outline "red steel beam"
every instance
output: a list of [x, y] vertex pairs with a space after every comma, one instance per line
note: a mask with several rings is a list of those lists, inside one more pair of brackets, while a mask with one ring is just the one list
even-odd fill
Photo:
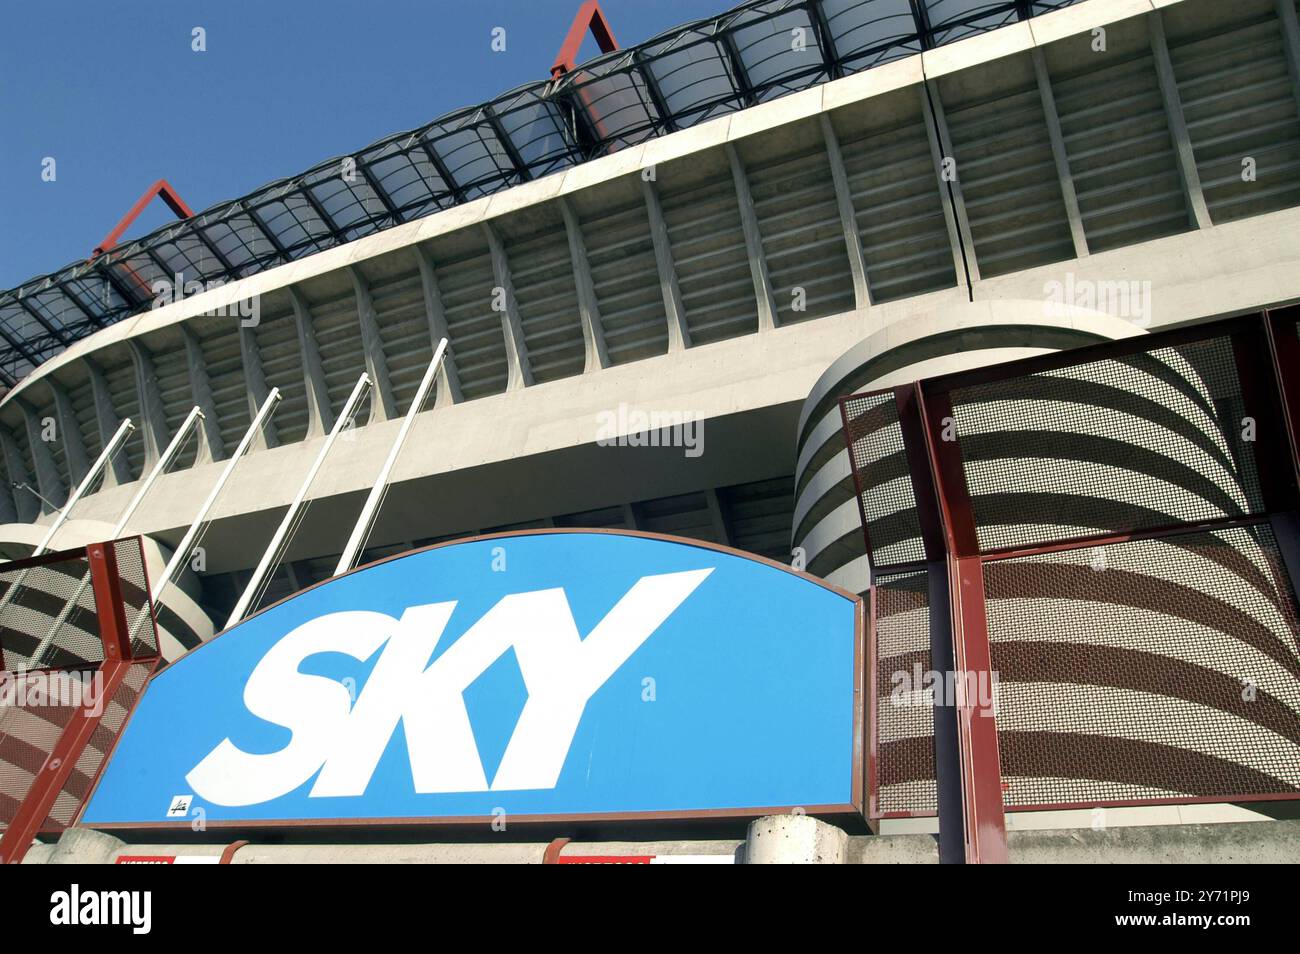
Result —
[[576, 59], [584, 37], [589, 28], [602, 53], [607, 53], [620, 49], [611, 28], [597, 0], [586, 0], [578, 10], [551, 69], [552, 78], [557, 78], [575, 68], [577, 64]]
[[945, 431], [952, 433], [954, 419], [949, 391], [938, 389], [930, 390], [923, 385], [917, 388], [928, 456], [943, 518], [948, 554], [948, 582], [957, 691], [957, 718], [960, 749], [966, 856], [967, 863], [1005, 863], [1009, 861], [1005, 823], [999, 749], [994, 707], [992, 670], [981, 559], [973, 511], [957, 439], [944, 440]]
[[125, 231], [138, 217], [151, 200], [156, 196], [160, 197], [173, 213], [180, 219], [186, 219], [192, 217], [194, 213], [169, 183], [163, 178], [153, 184], [137, 201], [115, 227], [93, 251], [91, 255], [92, 259], [115, 246]]

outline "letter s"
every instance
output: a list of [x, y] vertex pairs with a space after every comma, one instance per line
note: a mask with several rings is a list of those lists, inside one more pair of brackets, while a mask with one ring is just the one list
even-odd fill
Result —
[[384, 613], [361, 611], [333, 613], [302, 624], [279, 640], [260, 661], [246, 683], [243, 700], [250, 713], [267, 722], [292, 730], [291, 742], [278, 752], [259, 754], [244, 752], [227, 737], [185, 776], [195, 793], [215, 805], [240, 806], [262, 803], [289, 793], [306, 782], [323, 764], [351, 709], [351, 695], [344, 685], [329, 678], [301, 673], [298, 668], [308, 656], [335, 651], [364, 662], [387, 640], [398, 621]]

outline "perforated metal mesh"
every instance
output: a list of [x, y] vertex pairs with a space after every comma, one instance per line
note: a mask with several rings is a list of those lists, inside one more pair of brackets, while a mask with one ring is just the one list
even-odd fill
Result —
[[104, 702], [101, 717], [85, 747], [77, 758], [75, 768], [66, 781], [47, 818], [43, 831], [59, 831], [73, 823], [80, 808], [88, 796], [98, 773], [124, 726], [156, 664], [155, 660], [131, 663], [121, 683], [111, 697]]
[[931, 669], [928, 579], [925, 572], [882, 575], [875, 582], [874, 636], [875, 640], [874, 672], [876, 703], [871, 730], [876, 742], [876, 790], [875, 815], [934, 813], [937, 803], [933, 746], [934, 723], [932, 699], [920, 691], [926, 674]]
[[909, 472], [895, 398], [892, 391], [851, 397], [845, 400], [843, 406], [851, 465], [861, 488], [861, 503], [866, 522], [868, 554], [873, 567], [896, 565], [922, 560], [925, 556], [916, 509], [916, 500]]
[[7, 829], [36, 775], [40, 771], [74, 712], [74, 708], [56, 705], [36, 704], [26, 701], [40, 698], [36, 694], [44, 688], [46, 675], [41, 673], [6, 673], [0, 673], [0, 792], [0, 828]]
[[1029, 545], [1111, 531], [1151, 528], [1259, 513], [1263, 508], [1252, 440], [1243, 439], [1248, 432], [1232, 341], [1224, 336], [1117, 359], [1104, 359], [1061, 369], [973, 385], [952, 391], [953, 417], [982, 549]]
[[[90, 565], [84, 550], [61, 554], [50, 562], [23, 561], [0, 570], [0, 705], [0, 831], [10, 829], [28, 799], [37, 798], [42, 788], [32, 789], [42, 772], [51, 784], [58, 778], [48, 773], [56, 768], [65, 774], [39, 830], [56, 833], [74, 822], [99, 770], [159, 659], [141, 540], [132, 538], [111, 543], [118, 568], [117, 585], [131, 641], [131, 660], [123, 667], [104, 667], [104, 654]], [[74, 722], [91, 719], [93, 727], [84, 745], [78, 747], [75, 736], [63, 737]], [[36, 820], [28, 809], [11, 835], [24, 844]], [[104, 696], [113, 671], [122, 677], [109, 699]], [[32, 803], [37, 811], [44, 810], [44, 799]], [[59, 766], [57, 759], [76, 759], [72, 764]]]
[[39, 566], [16, 569], [0, 569], [0, 669], [20, 670], [38, 666], [73, 667], [101, 662], [103, 657], [95, 600], [87, 560], [81, 556]]
[[1154, 797], [1222, 797], [1300, 793], [1300, 622], [1273, 532], [1266, 523], [1208, 533], [1194, 533], [990, 561], [984, 568], [992, 660], [999, 677], [997, 716], [1006, 806], [1013, 807], [1109, 802]]
[[137, 538], [126, 538], [113, 543], [128, 634], [131, 639], [131, 654], [134, 659], [157, 654], [158, 642], [141, 540]]

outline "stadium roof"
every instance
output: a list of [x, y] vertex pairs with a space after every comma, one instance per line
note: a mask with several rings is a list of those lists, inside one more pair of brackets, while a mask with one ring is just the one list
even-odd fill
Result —
[[[1079, 1], [1067, 0], [751, 0], [723, 14], [679, 26], [637, 46], [602, 55], [557, 78], [521, 86], [481, 105], [456, 110], [416, 129], [384, 138], [348, 157], [337, 157], [99, 254], [0, 294], [0, 387], [8, 388], [73, 342], [151, 306], [157, 280], [212, 283], [232, 281], [730, 112]], [[342, 175], [347, 159], [355, 160], [355, 174]]]

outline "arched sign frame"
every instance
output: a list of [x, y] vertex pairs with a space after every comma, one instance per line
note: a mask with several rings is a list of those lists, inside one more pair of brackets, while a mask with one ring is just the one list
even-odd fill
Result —
[[[432, 551], [490, 541], [553, 535], [605, 535], [652, 540], [715, 552], [775, 569], [850, 601], [853, 615], [851, 798], [842, 803], [800, 805], [782, 804], [740, 808], [522, 814], [510, 816], [509, 826], [533, 831], [576, 823], [609, 826], [657, 825], [667, 823], [745, 822], [765, 815], [800, 813], [865, 829], [865, 797], [867, 764], [865, 716], [870, 688], [865, 684], [870, 594], [862, 596], [781, 562], [726, 545], [654, 532], [610, 528], [546, 527], [477, 535], [444, 541], [390, 555], [313, 584], [256, 611], [236, 625], [174, 659], [167, 668], [152, 674], [140, 697], [145, 699], [152, 682], [186, 659], [253, 620], [315, 590], [382, 565]], [[426, 816], [372, 818], [206, 819], [202, 830], [372, 830], [407, 830], [444, 827], [458, 830], [491, 825], [495, 817], [489, 815]], [[192, 830], [191, 818], [146, 822], [100, 822], [83, 820], [121, 741], [127, 734], [133, 710], [92, 782], [75, 824], [97, 830], [144, 833], [162, 831], [178, 834]]]

